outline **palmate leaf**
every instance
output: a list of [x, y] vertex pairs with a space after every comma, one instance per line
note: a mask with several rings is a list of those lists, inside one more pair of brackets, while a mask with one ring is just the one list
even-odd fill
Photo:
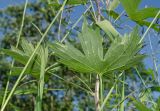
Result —
[[133, 65], [134, 62], [138, 62], [140, 60], [137, 58], [145, 58], [144, 57], [143, 55], [140, 57], [140, 54], [139, 56], [135, 56], [138, 51], [141, 47], [141, 44], [139, 44], [139, 40], [140, 40], [138, 33], [138, 29], [136, 27], [133, 32], [131, 34], [127, 35], [126, 35], [122, 38], [116, 38], [107, 52], [104, 58], [105, 60], [107, 73], [109, 71], [114, 71], [116, 69], [123, 68], [121, 67], [125, 68], [126, 67], [127, 69], [126, 64], [127, 66], [131, 64]]
[[130, 34], [128, 34], [123, 37], [116, 37], [116, 38], [106, 53], [104, 53], [102, 44], [103, 40], [102, 36], [100, 34], [99, 30], [94, 30], [87, 26], [86, 20], [83, 24], [82, 28], [82, 32], [80, 33], [78, 37], [80, 41], [82, 49], [82, 51], [79, 50], [73, 46], [69, 43], [64, 44], [57, 42], [50, 44], [50, 46], [54, 51], [56, 56], [60, 58], [59, 61], [67, 66], [73, 70], [80, 72], [104, 74], [105, 72], [116, 71], [114, 70], [123, 68], [124, 69], [129, 67], [125, 67], [126, 65], [131, 66], [136, 64], [133, 64], [133, 61], [137, 63], [137, 61], [139, 62], [143, 57], [139, 55], [137, 57], [136, 53], [140, 50], [141, 46], [139, 43], [138, 29], [137, 28]]

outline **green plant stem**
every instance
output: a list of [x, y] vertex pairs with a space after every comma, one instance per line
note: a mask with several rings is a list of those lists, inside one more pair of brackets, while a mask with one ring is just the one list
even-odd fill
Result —
[[[17, 38], [16, 49], [18, 47], [20, 40], [22, 31], [24, 24], [25, 15], [28, 2], [28, 0], [26, 0], [23, 12], [22, 21], [19, 33]], [[7, 96], [7, 94], [9, 86], [10, 81], [10, 77], [12, 73], [12, 72], [10, 69], [9, 76], [6, 86], [5, 91], [3, 98], [1, 107], [2, 106], [3, 106], [4, 103]], [[11, 64], [11, 69], [14, 65], [14, 59]]]
[[85, 83], [85, 81], [80, 78], [81, 77], [76, 76], [86, 87], [86, 88], [92, 92], [93, 92], [90, 87], [89, 87], [87, 83]]
[[155, 77], [158, 79], [156, 79], [159, 85], [160, 85], [159, 77], [158, 70], [157, 66], [156, 59], [155, 55], [153, 51], [154, 51], [152, 45], [151, 38], [150, 37], [150, 33], [148, 39], [149, 39], [149, 43], [151, 51], [151, 57], [153, 61], [154, 68], [153, 68], [155, 73]]
[[140, 41], [138, 42], [141, 43], [145, 37], [152, 26], [160, 14], [160, 9], [156, 15], [147, 29], [143, 35]]
[[[122, 95], [121, 100], [124, 100], [125, 94], [125, 75], [124, 73], [123, 78], [122, 91]], [[120, 106], [120, 111], [124, 111], [124, 102], [122, 102]]]
[[101, 9], [100, 4], [100, 0], [95, 0], [97, 8], [98, 13], [97, 16], [97, 21], [100, 22], [101, 20], [101, 11], [100, 7]]
[[[74, 28], [75, 28], [80, 21], [82, 19], [83, 15], [79, 17], [79, 18], [71, 28], [70, 31], [67, 32], [60, 42], [63, 42]], [[83, 14], [86, 14], [91, 7], [91, 5], [90, 5]]]
[[13, 94], [16, 89], [16, 88], [18, 85], [20, 81], [23, 76], [25, 71], [26, 71], [27, 68], [34, 56], [40, 45], [46, 36], [51, 27], [59, 15], [63, 9], [67, 1], [68, 0], [65, 0], [63, 3], [62, 7], [60, 9], [52, 21], [48, 27], [40, 40], [35, 48], [35, 49], [30, 57], [22, 71], [19, 76], [13, 87], [6, 100], [2, 106], [1, 111], [5, 111], [4, 110], [8, 103]]
[[[96, 78], [95, 89], [95, 103], [96, 111], [100, 111], [100, 95], [99, 97], [100, 93], [100, 90], [99, 92], [100, 86], [100, 74], [97, 74]], [[98, 13], [97, 16], [97, 21], [100, 22], [101, 21], [101, 17], [100, 4], [100, 0], [95, 0], [97, 8]]]
[[32, 23], [33, 26], [37, 29], [41, 36], [43, 36], [43, 34], [36, 24]]
[[114, 20], [114, 23], [116, 23], [116, 22], [125, 12], [126, 11], [122, 11], [120, 15]]
[[60, 16], [60, 17], [58, 29], [58, 39], [60, 42], [61, 38], [61, 26], [63, 14], [63, 9]]
[[118, 76], [118, 78], [117, 79], [111, 88], [104, 100], [102, 104], [101, 103], [100, 111], [104, 110], [103, 109], [103, 108], [108, 100], [112, 92], [118, 81], [121, 76], [122, 76], [123, 72]]
[[95, 103], [96, 111], [100, 111], [99, 108], [100, 110], [100, 106], [99, 102], [100, 104], [99, 95], [100, 81], [98, 73], [96, 77], [95, 91], [95, 97], [94, 95], [95, 99]]
[[[136, 67], [135, 68], [135, 69], [142, 83], [146, 89], [149, 94], [150, 92], [150, 91], [147, 87], [144, 80], [143, 79], [140, 74], [140, 73]], [[149, 95], [150, 98], [153, 103], [154, 101], [151, 95]]]
[[90, 94], [94, 96], [94, 93], [93, 92], [86, 89], [72, 82], [68, 81], [67, 81], [61, 77], [57, 75], [50, 72], [49, 73], [58, 78], [62, 80], [67, 83], [72, 84], [72, 85], [81, 89]]
[[117, 104], [113, 107], [111, 111], [116, 111], [114, 109], [120, 106], [121, 103], [123, 102], [133, 94], [137, 92], [138, 90], [142, 90], [142, 88], [139, 88], [135, 90], [131, 92], [131, 93], [124, 97], [124, 99], [122, 100]]
[[108, 100], [115, 86], [115, 83], [111, 88], [104, 100], [101, 106], [100, 111], [102, 111], [104, 106], [105, 106], [105, 104]]
[[[104, 92], [103, 86], [103, 82], [102, 75], [99, 75], [100, 83], [100, 104], [104, 103], [103, 102], [103, 90]], [[103, 111], [103, 110], [104, 109], [100, 110]]]
[[97, 19], [95, 12], [94, 6], [92, 0], [90, 0], [91, 5], [93, 12], [94, 16], [93, 16], [96, 21]]

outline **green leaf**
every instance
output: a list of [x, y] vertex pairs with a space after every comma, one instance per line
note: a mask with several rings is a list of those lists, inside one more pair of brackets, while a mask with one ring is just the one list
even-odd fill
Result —
[[87, 0], [68, 0], [67, 4], [73, 5], [86, 4], [87, 2]]
[[44, 84], [45, 73], [45, 71], [46, 73], [45, 68], [47, 64], [48, 56], [48, 48], [46, 47], [47, 48], [40, 47], [39, 54], [41, 61], [40, 69], [40, 73], [38, 87], [36, 101], [35, 107], [35, 111], [42, 111], [42, 103], [44, 86], [45, 82]]
[[111, 1], [111, 2], [108, 7], [109, 12], [110, 11], [116, 9], [120, 2], [119, 0], [115, 0]]
[[[100, 34], [100, 30], [94, 30], [87, 26], [86, 20], [83, 24], [82, 31], [79, 35], [78, 37], [80, 41], [82, 49], [83, 50], [79, 50], [67, 42], [64, 44], [57, 42], [49, 45], [54, 51], [55, 55], [60, 58], [60, 62], [64, 64], [73, 70], [80, 72], [89, 73], [96, 73], [103, 74], [106, 72], [114, 71], [127, 65], [131, 65], [133, 64], [132, 62], [135, 58], [138, 60], [137, 58], [141, 58], [136, 56], [141, 47], [141, 44], [139, 44], [139, 40], [140, 40], [138, 33], [138, 29], [136, 28], [131, 34], [116, 38], [115, 36], [115, 39], [106, 53], [103, 52], [103, 45], [102, 47], [103, 38]], [[106, 32], [110, 33], [109, 31]]]
[[17, 61], [23, 64], [25, 64], [27, 62], [28, 58], [26, 55], [23, 55], [14, 51], [7, 49], [1, 49], [2, 53], [3, 52], [7, 55], [11, 56]]
[[145, 105], [138, 101], [134, 99], [134, 102], [133, 102], [135, 106], [138, 111], [153, 111], [145, 106]]
[[[32, 74], [33, 76], [38, 78], [39, 72], [40, 74], [39, 68], [27, 68], [27, 71], [26, 69], [25, 74]], [[20, 74], [20, 73], [23, 69], [23, 67], [13, 67], [12, 69], [11, 67], [12, 72], [12, 76], [16, 76]]]
[[160, 86], [153, 86], [148, 88], [152, 90], [150, 91], [155, 91], [160, 92]]
[[24, 39], [22, 39], [21, 44], [21, 46], [25, 54], [30, 56], [33, 52], [34, 50], [34, 46], [26, 40]]
[[[139, 25], [143, 26], [144, 25], [148, 27], [150, 26], [151, 22], [149, 22], [145, 20], [141, 21], [136, 21]], [[155, 23], [150, 27], [152, 28], [158, 32], [159, 30], [160, 32], [160, 27], [159, 29], [160, 25], [159, 24], [155, 24]]]
[[127, 65], [131, 65], [129, 66], [133, 65], [129, 63], [134, 63], [132, 62], [135, 57], [138, 57], [134, 55], [139, 51], [141, 47], [141, 43], [140, 45], [139, 42], [140, 38], [138, 34], [138, 30], [136, 27], [133, 32], [129, 35], [125, 35], [124, 37], [115, 39], [115, 40], [111, 45], [106, 54], [104, 58], [105, 60], [106, 70], [109, 71], [115, 71], [113, 70], [118, 69], [126, 66]]
[[[160, 9], [160, 8], [155, 8], [151, 7], [145, 8], [139, 10], [138, 8], [140, 4], [141, 0], [129, 0], [131, 1], [125, 0], [120, 0], [120, 1], [126, 12], [130, 18], [132, 20], [136, 22], [141, 25], [149, 26], [150, 24], [150, 22], [144, 20], [150, 18], [154, 18]], [[154, 24], [151, 28], [152, 28], [157, 31], [159, 31], [159, 27], [158, 24]], [[157, 17], [160, 18], [160, 15]]]
[[[146, 8], [136, 11], [136, 14], [131, 18], [138, 21], [140, 20], [143, 20], [149, 18], [154, 18], [156, 14], [157, 14], [160, 9], [160, 8], [156, 8], [151, 7], [147, 8]], [[160, 15], [157, 17], [160, 18]]]
[[154, 70], [150, 68], [146, 69], [142, 72], [145, 74], [149, 76], [151, 75], [152, 76], [152, 80], [156, 79], [155, 78]]
[[110, 16], [115, 19], [117, 19], [120, 15], [116, 12], [112, 10], [111, 11], [105, 10], [109, 16]]
[[129, 0], [131, 1], [125, 0], [120, 0], [121, 3], [128, 15], [132, 18], [133, 15], [134, 17], [136, 10], [137, 10], [139, 5], [141, 1], [142, 0]]
[[22, 89], [18, 89], [13, 93], [16, 95], [21, 95], [24, 94], [22, 95], [32, 94], [36, 94], [36, 89], [34, 88], [35, 89], [32, 88], [28, 89], [20, 88]]
[[[20, 50], [17, 48], [13, 46], [12, 47], [11, 49], [1, 49], [2, 52], [12, 57], [15, 61], [16, 62], [21, 63], [23, 65], [18, 66], [19, 65], [12, 67], [11, 68], [12, 74], [13, 76], [18, 75], [19, 75], [23, 68], [25, 67], [21, 66], [26, 64], [29, 58], [33, 52], [34, 51], [34, 47], [31, 43], [24, 39], [21, 40], [21, 45], [20, 45], [22, 49], [23, 50]], [[47, 66], [48, 58], [48, 47], [40, 46], [37, 52], [31, 61], [25, 72], [25, 74], [30, 74], [34, 77], [39, 78], [39, 75], [42, 69], [43, 68], [40, 68], [42, 64], [46, 66]], [[45, 70], [45, 73], [47, 73], [47, 71], [52, 72], [54, 72], [60, 68], [58, 66], [52, 67], [48, 68], [50, 69]], [[42, 58], [44, 59], [43, 64], [42, 62]]]
[[122, 36], [120, 34], [113, 26], [108, 20], [104, 20], [104, 21], [97, 22], [97, 25], [102, 29], [103, 29], [110, 39], [113, 41], [113, 39], [117, 38], [118, 36]]

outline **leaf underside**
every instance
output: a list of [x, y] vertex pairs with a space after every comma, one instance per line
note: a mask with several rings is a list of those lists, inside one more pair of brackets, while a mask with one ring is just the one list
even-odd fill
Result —
[[96, 73], [103, 74], [106, 72], [111, 72], [116, 70], [119, 69], [123, 70], [132, 66], [136, 63], [140, 62], [140, 60], [144, 58], [144, 56], [139, 54], [137, 56], [137, 52], [141, 49], [141, 44], [139, 44], [139, 40], [140, 40], [138, 33], [138, 29], [136, 27], [135, 29], [131, 34], [127, 34], [123, 37], [115, 37], [115, 39], [109, 48], [107, 52], [104, 52], [103, 45], [102, 47], [103, 38], [100, 34], [100, 30], [94, 30], [88, 26], [86, 21], [85, 20], [82, 27], [82, 31], [79, 35], [78, 38], [79, 38], [82, 49], [82, 51], [76, 48], [68, 42], [64, 44], [57, 42], [50, 44], [50, 46], [54, 51], [56, 56], [60, 58], [59, 61], [67, 66], [73, 70], [80, 72], [87, 73]]

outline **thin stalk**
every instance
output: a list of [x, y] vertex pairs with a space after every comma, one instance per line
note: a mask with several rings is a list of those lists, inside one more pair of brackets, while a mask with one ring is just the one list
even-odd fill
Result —
[[[17, 38], [16, 49], [18, 47], [20, 40], [22, 31], [24, 24], [25, 15], [28, 2], [28, 0], [26, 0], [23, 12], [22, 21], [19, 33]], [[9, 82], [10, 78], [10, 77], [12, 73], [12, 72], [10, 69], [9, 76], [5, 89], [5, 92], [3, 98], [1, 107], [2, 106], [3, 106], [4, 103], [7, 96], [7, 94], [9, 86], [10, 80]], [[14, 65], [14, 59], [11, 64], [11, 69]]]
[[[122, 90], [122, 95], [121, 100], [124, 100], [125, 94], [125, 75], [123, 75], [123, 79]], [[124, 111], [124, 102], [122, 102], [120, 106], [120, 111]]]
[[49, 73], [58, 78], [62, 80], [67, 83], [72, 84], [74, 86], [79, 88], [92, 95], [94, 95], [94, 93], [93, 92], [86, 89], [72, 82], [68, 81], [67, 81], [61, 77], [55, 74], [49, 72]]
[[85, 84], [85, 81], [80, 78], [81, 77], [76, 76], [88, 89], [89, 90], [92, 92], [92, 90], [86, 82]]
[[[100, 104], [104, 103], [103, 102], [103, 90], [104, 92], [103, 86], [103, 82], [102, 75], [99, 75], [100, 81]], [[100, 110], [103, 111], [103, 110], [104, 109]]]
[[58, 62], [55, 63], [49, 66], [45, 69], [45, 73], [46, 72], [51, 68], [58, 65]]
[[[120, 99], [117, 97], [118, 93], [118, 86], [117, 83], [115, 87], [116, 91], [116, 100]], [[119, 111], [119, 107], [117, 107], [117, 111]]]
[[99, 102], [100, 104], [99, 95], [100, 81], [98, 73], [96, 77], [95, 91], [95, 97], [94, 95], [95, 99], [95, 103], [96, 111], [100, 111], [99, 108], [100, 110], [100, 106]]
[[123, 12], [114, 20], [114, 23], [123, 15], [125, 11], [121, 11]]
[[141, 43], [145, 37], [152, 26], [153, 24], [156, 20], [160, 14], [160, 9], [156, 15], [147, 29], [143, 35], [140, 41], [138, 42]]
[[[93, 13], [93, 11], [89, 10], [89, 12], [93, 18], [96, 23], [97, 19], [97, 17], [96, 19]], [[84, 6], [87, 7], [87, 5]]]
[[[146, 89], [149, 94], [150, 92], [150, 91], [147, 87], [144, 80], [143, 79], [140, 74], [137, 68], [135, 66], [135, 69], [142, 83]], [[154, 101], [151, 95], [149, 95], [150, 98], [153, 103]]]
[[123, 102], [133, 94], [136, 93], [137, 90], [140, 90], [138, 89], [132, 92], [126, 96], [125, 96], [123, 100], [122, 100], [117, 104], [113, 107], [111, 111], [116, 111], [114, 109], [118, 107], [118, 105], [119, 107], [121, 103], [122, 105], [122, 101]]
[[[83, 14], [83, 15], [80, 16], [78, 20], [74, 23], [69, 32], [68, 30], [67, 32], [60, 42], [62, 43], [67, 37], [70, 33], [77, 25], [79, 23], [83, 16], [84, 15], [88, 12], [91, 7], [91, 4], [85, 11]], [[53, 55], [55, 53], [53, 52], [50, 54]]]
[[100, 4], [100, 0], [95, 0], [98, 12], [97, 17], [97, 21], [100, 22], [101, 20], [101, 11], [100, 7], [101, 9]]
[[60, 9], [52, 21], [48, 27], [40, 40], [35, 48], [35, 49], [30, 57], [22, 71], [19, 76], [12, 89], [8, 96], [1, 109], [1, 111], [5, 111], [4, 110], [8, 103], [13, 94], [16, 89], [16, 88], [18, 85], [20, 81], [23, 76], [25, 71], [26, 71], [27, 68], [34, 56], [40, 45], [46, 36], [51, 27], [59, 15], [60, 13], [63, 9], [67, 1], [68, 0], [65, 0], [63, 3], [62, 7]]
[[120, 77], [122, 76], [123, 72], [122, 72], [118, 77], [117, 79], [111, 88], [104, 100], [101, 106], [99, 111], [102, 111], [103, 109], [103, 108], [108, 100], [110, 96], [113, 91], [113, 90], [117, 83]]
[[37, 29], [41, 36], [43, 36], [43, 34], [36, 24], [32, 23], [33, 26]]
[[93, 12], [95, 20], [97, 20], [97, 18], [95, 12], [94, 6], [92, 0], [90, 0], [91, 5]]
[[63, 10], [62, 10], [59, 23], [58, 32], [58, 39], [60, 42], [61, 38], [61, 26], [63, 13]]
[[[73, 30], [75, 28], [80, 21], [82, 19], [83, 15], [79, 17], [79, 18], [71, 28], [70, 31], [67, 32], [60, 42], [63, 42], [67, 37], [70, 33], [72, 29]], [[85, 11], [83, 14], [86, 14], [91, 7], [91, 4]]]
[[[99, 96], [100, 92], [99, 90], [100, 88], [100, 76], [99, 78], [100, 74], [97, 74], [96, 78], [95, 89], [95, 96], [94, 94], [95, 101], [95, 105], [96, 111], [100, 111], [100, 94]], [[101, 20], [101, 15], [100, 4], [100, 0], [95, 0], [98, 12], [97, 17], [97, 21], [100, 22]]]
[[35, 82], [36, 84], [37, 80], [31, 80], [29, 81], [28, 81], [18, 86], [19, 88], [23, 87], [23, 86], [28, 84], [33, 83]]
[[150, 33], [148, 39], [149, 37], [149, 43], [151, 51], [151, 57], [153, 61], [153, 63], [154, 69], [153, 67], [155, 74], [155, 76], [157, 79], [158, 84], [160, 85], [160, 83], [158, 75], [158, 68], [157, 67], [155, 54], [154, 54], [151, 40], [150, 35]]
[[134, 96], [130, 96], [140, 90], [141, 93], [143, 90], [146, 90], [146, 88], [143, 89], [141, 86], [141, 88], [137, 88], [137, 89], [131, 92], [131, 93], [124, 97], [125, 98], [118, 103], [119, 104], [114, 105], [114, 106], [111, 110], [111, 111], [115, 111], [115, 108], [119, 107], [121, 103], [125, 101], [127, 98], [132, 97]]
[[100, 108], [100, 111], [104, 110], [103, 109], [103, 108], [108, 100], [111, 94], [112, 93], [115, 86], [115, 84], [114, 84], [108, 93], [103, 102]]
[[[117, 85], [116, 83], [115, 88], [116, 100], [118, 99], [117, 94], [118, 96], [118, 83]], [[115, 74], [115, 79], [117, 77]], [[118, 111], [119, 111], [118, 107], [117, 110]]]
[[108, 8], [110, 1], [111, 0], [106, 0], [106, 10]]

